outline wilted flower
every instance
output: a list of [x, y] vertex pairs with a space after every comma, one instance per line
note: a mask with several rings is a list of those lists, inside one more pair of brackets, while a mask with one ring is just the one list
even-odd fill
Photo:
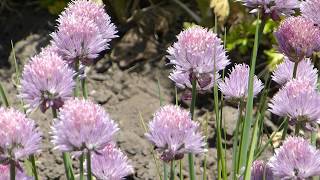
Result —
[[319, 93], [315, 89], [315, 88], [309, 81], [305, 81], [300, 79], [294, 79], [290, 81], [282, 88], [279, 91], [272, 99], [270, 105], [269, 103], [270, 111], [273, 113], [280, 116], [288, 116], [290, 119], [290, 123], [294, 124], [298, 123], [307, 129], [313, 129], [318, 122], [319, 124], [320, 114], [320, 109], [318, 108], [320, 105], [320, 97]]
[[45, 49], [40, 54], [33, 57], [25, 66], [22, 75], [20, 91], [20, 96], [26, 103], [29, 110], [33, 110], [39, 107], [42, 112], [44, 112], [49, 108], [59, 109], [63, 105], [64, 101], [72, 97], [73, 89], [75, 84], [73, 79], [74, 73], [62, 59], [62, 58], [55, 53]]
[[173, 72], [170, 74], [169, 78], [175, 82], [178, 87], [183, 88], [192, 88], [192, 80], [195, 79], [197, 83], [197, 89], [202, 90], [207, 90], [213, 87], [214, 82], [214, 78], [219, 79], [217, 72], [225, 68], [229, 63], [226, 53], [221, 41], [216, 34], [206, 29], [199, 26], [194, 26], [181, 32], [177, 37], [178, 41], [173, 44], [173, 46], [168, 48], [169, 55], [167, 56], [170, 61], [170, 64], [173, 64], [175, 68]]
[[113, 136], [118, 129], [117, 125], [114, 122], [100, 105], [96, 104], [89, 100], [74, 99], [66, 101], [64, 105], [60, 110], [58, 118], [54, 120], [54, 123], [52, 127], [52, 133], [53, 139], [52, 141], [56, 149], [65, 152], [75, 151], [77, 152], [87, 150], [97, 151], [103, 149], [106, 145], [112, 141]]
[[301, 2], [301, 6], [300, 8], [302, 16], [313, 21], [314, 24], [320, 25], [320, 18], [319, 20], [320, 14], [320, 0], [306, 0]]
[[310, 177], [320, 175], [320, 152], [316, 148], [309, 144], [309, 142], [301, 137], [288, 137], [284, 142], [281, 147], [275, 150], [275, 155], [270, 159], [269, 163], [268, 163], [273, 172], [274, 176], [283, 179], [295, 179], [299, 180], [306, 179]]
[[98, 153], [94, 153], [92, 156], [92, 171], [95, 176], [99, 179], [104, 180], [117, 180], [124, 179], [124, 177], [129, 175], [133, 173], [133, 166], [129, 165], [127, 156], [121, 152], [121, 150], [117, 148], [113, 145], [109, 143], [103, 150]]
[[290, 61], [297, 62], [301, 61], [306, 57], [310, 57], [314, 51], [319, 51], [320, 46], [320, 29], [314, 25], [312, 21], [300, 16], [298, 17], [290, 17], [284, 20], [280, 25], [277, 31], [274, 33], [278, 43], [279, 47], [279, 51], [284, 54], [288, 57]]
[[52, 43], [56, 48], [61, 56], [70, 63], [74, 63], [75, 61], [79, 61], [84, 64], [90, 64], [94, 59], [98, 57], [99, 53], [107, 49], [108, 47], [108, 40], [104, 38], [95, 22], [87, 17], [85, 16], [69, 15], [59, 19], [59, 23], [58, 30], [51, 35], [53, 40]]
[[[224, 95], [225, 95], [226, 99], [230, 99], [238, 101], [240, 100], [245, 101], [248, 95], [248, 91], [249, 73], [250, 70], [248, 65], [242, 64], [237, 64], [232, 70], [229, 75], [229, 77], [226, 77], [224, 83], [223, 81], [219, 82], [219, 88]], [[253, 93], [255, 97], [263, 88], [263, 83], [256, 77], [258, 76], [254, 76], [253, 87]]]
[[[110, 42], [113, 38], [117, 37], [116, 34], [117, 33], [115, 25], [112, 23], [110, 17], [106, 12], [103, 4], [99, 4], [95, 2], [86, 0], [73, 0], [73, 1], [69, 3], [67, 8], [64, 11], [59, 18], [58, 22], [62, 22], [65, 20], [62, 20], [68, 16], [73, 16], [73, 15], [81, 17], [86, 17], [89, 19], [93, 20], [94, 22], [97, 26], [101, 35], [102, 35], [102, 38], [106, 40], [106, 43]], [[108, 48], [109, 44], [107, 44]]]
[[[9, 180], [10, 178], [10, 169], [9, 165], [1, 165], [0, 163], [0, 180]], [[20, 180], [33, 180], [33, 178], [28, 176], [23, 172], [19, 169], [16, 169], [15, 179]]]
[[[297, 79], [301, 79], [309, 82], [316, 87], [318, 79], [318, 70], [315, 68], [310, 59], [306, 58], [307, 59], [300, 61], [297, 68], [296, 77]], [[275, 71], [272, 74], [272, 80], [276, 82], [281, 85], [285, 84], [292, 79], [293, 79], [293, 75], [294, 63], [290, 61], [286, 56], [284, 60], [284, 61], [276, 67]]]
[[8, 163], [9, 160], [17, 161], [36, 153], [40, 151], [41, 135], [33, 120], [27, 118], [26, 115], [12, 108], [6, 109], [0, 107], [0, 162]]
[[191, 120], [191, 117], [189, 112], [180, 108], [181, 107], [170, 105], [166, 105], [154, 114], [154, 118], [149, 124], [149, 128], [150, 132], [146, 133], [146, 137], [154, 144], [158, 152], [161, 153], [161, 159], [166, 162], [182, 159], [185, 153], [192, 153], [197, 154], [206, 151], [204, 148], [205, 144], [204, 139], [199, 130], [199, 124]]

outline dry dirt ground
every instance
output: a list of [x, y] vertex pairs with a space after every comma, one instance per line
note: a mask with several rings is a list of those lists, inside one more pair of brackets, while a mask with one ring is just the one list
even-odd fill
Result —
[[[164, 104], [174, 103], [175, 99], [175, 93], [173, 83], [167, 78], [171, 68], [166, 65], [165, 50], [169, 43], [165, 44], [160, 44], [152, 38], [145, 38], [138, 33], [138, 29], [133, 28], [124, 34], [117, 40], [117, 44], [111, 46], [115, 50], [111, 51], [94, 66], [90, 67], [87, 72], [89, 94], [90, 98], [102, 105], [109, 114], [120, 125], [120, 130], [116, 136], [116, 141], [119, 146], [127, 155], [136, 172], [127, 179], [137, 179], [146, 180], [159, 179], [154, 161], [151, 153], [152, 147], [144, 137], [144, 131], [139, 115], [140, 112], [145, 123], [152, 119], [152, 115], [160, 106], [158, 89], [158, 78], [160, 82], [161, 94], [164, 100]], [[49, 38], [48, 34], [52, 29], [52, 17], [39, 13], [34, 14], [28, 13], [23, 17], [29, 19], [29, 22], [34, 22], [35, 25], [24, 24], [21, 17], [12, 24], [9, 23], [0, 34], [0, 79], [5, 88], [11, 104], [17, 108], [21, 108], [19, 99], [17, 97], [17, 91], [12, 81], [14, 74], [13, 66], [9, 66], [13, 61], [13, 54], [10, 48], [10, 40], [13, 39], [15, 52], [19, 62], [25, 62], [41, 48], [47, 43]], [[43, 133], [42, 153], [37, 156], [37, 164], [40, 173], [41, 179], [65, 179], [63, 166], [61, 157], [59, 152], [53, 150], [49, 133], [52, 120], [52, 114], [48, 111], [43, 115], [39, 110], [30, 115], [37, 123], [40, 127]], [[200, 179], [203, 171], [203, 164], [205, 156], [207, 156], [207, 165], [208, 179], [215, 179], [216, 175], [216, 165], [217, 159], [215, 145], [214, 117], [213, 113], [212, 94], [198, 96], [196, 115], [195, 120], [203, 124], [207, 120], [209, 121], [208, 138], [208, 153], [205, 155], [197, 156], [196, 161], [197, 179]], [[223, 116], [225, 123], [225, 128], [227, 153], [227, 157], [229, 163], [231, 159], [232, 133], [235, 126], [238, 112], [236, 108], [229, 106], [225, 106], [223, 112]], [[183, 171], [182, 176], [186, 179], [188, 174], [187, 167], [187, 158], [185, 157], [183, 161]], [[188, 102], [180, 102], [181, 106], [188, 108]], [[75, 161], [74, 165], [77, 173], [77, 162]], [[15, 19], [9, 16], [10, 21]], [[229, 170], [232, 164], [228, 163]], [[177, 177], [181, 175], [177, 172]]]

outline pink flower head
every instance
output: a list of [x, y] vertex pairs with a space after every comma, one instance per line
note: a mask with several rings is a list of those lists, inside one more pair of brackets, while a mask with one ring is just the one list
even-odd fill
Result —
[[94, 153], [92, 156], [92, 171], [95, 176], [99, 179], [106, 180], [116, 180], [125, 179], [125, 177], [133, 173], [134, 172], [133, 167], [129, 165], [127, 156], [123, 153], [122, 153], [120, 149], [116, 148], [113, 144], [108, 144], [103, 150], [98, 153]]
[[281, 147], [275, 150], [275, 154], [269, 161], [269, 165], [273, 172], [274, 176], [283, 179], [292, 179], [301, 180], [306, 179], [310, 177], [320, 175], [320, 152], [316, 148], [309, 144], [309, 142], [301, 137], [288, 137], [283, 143]]
[[290, 17], [285, 19], [280, 25], [277, 31], [274, 33], [278, 43], [279, 47], [279, 51], [284, 54], [288, 57], [290, 61], [297, 62], [301, 61], [306, 57], [311, 57], [312, 53], [319, 50], [320, 46], [319, 42], [320, 38], [320, 29], [314, 25], [312, 21], [300, 16], [298, 17]]
[[[9, 165], [1, 165], [0, 163], [0, 180], [9, 180], [10, 178], [10, 169]], [[16, 169], [15, 179], [18, 180], [33, 180], [33, 178], [26, 175], [25, 173], [18, 169]]]
[[62, 58], [55, 53], [50, 51], [50, 48], [43, 50], [40, 54], [33, 57], [25, 66], [22, 75], [20, 92], [20, 96], [26, 103], [29, 111], [40, 107], [41, 112], [45, 112], [49, 108], [59, 109], [63, 105], [64, 101], [72, 97], [73, 89], [75, 84], [73, 79], [74, 71], [68, 67], [68, 66]]
[[[249, 73], [250, 70], [248, 65], [244, 64], [237, 64], [232, 70], [229, 75], [229, 77], [226, 77], [224, 82], [222, 81], [218, 83], [219, 88], [224, 95], [225, 95], [226, 99], [232, 99], [237, 101], [241, 100], [245, 101], [248, 95], [248, 91]], [[263, 88], [263, 83], [256, 77], [258, 76], [254, 76], [254, 80], [253, 91], [255, 97]]]
[[100, 105], [96, 104], [89, 100], [76, 99], [72, 99], [65, 102], [64, 106], [60, 110], [58, 118], [54, 120], [54, 123], [52, 127], [52, 133], [53, 139], [52, 141], [56, 148], [64, 152], [77, 151], [90, 150], [97, 151], [103, 149], [106, 145], [112, 141], [113, 136], [118, 130], [117, 124], [114, 123], [114, 122]]
[[[58, 21], [60, 22], [64, 21], [63, 19], [67, 16], [71, 16], [73, 15], [81, 17], [86, 17], [89, 19], [93, 20], [94, 22], [97, 26], [101, 35], [102, 35], [102, 38], [106, 40], [106, 43], [109, 43], [113, 38], [117, 37], [116, 33], [117, 33], [115, 25], [112, 23], [110, 17], [106, 12], [103, 4], [99, 4], [92, 1], [84, 0], [73, 0], [73, 1], [69, 3], [67, 8], [65, 10], [60, 17]], [[108, 48], [109, 44], [107, 44]]]
[[26, 115], [12, 108], [6, 109], [0, 107], [0, 162], [8, 162], [9, 159], [17, 161], [27, 157], [40, 151], [41, 138], [41, 134], [35, 124], [33, 120], [27, 118]]
[[196, 79], [197, 83], [197, 89], [202, 90], [208, 90], [213, 87], [214, 81], [214, 75], [216, 79], [220, 78], [217, 72], [225, 68], [229, 63], [226, 53], [221, 41], [216, 34], [202, 27], [198, 26], [194, 26], [181, 32], [177, 37], [178, 41], [173, 44], [173, 46], [169, 47], [167, 51], [170, 54], [167, 56], [170, 61], [170, 64], [173, 64], [175, 68], [171, 74], [170, 74], [169, 78], [175, 82], [178, 87], [183, 88], [192, 88], [192, 79]]
[[[316, 87], [318, 79], [318, 71], [314, 66], [309, 58], [305, 58], [307, 59], [303, 60], [298, 64], [296, 77], [297, 79], [301, 79], [306, 81], [310, 81], [311, 84], [315, 87]], [[286, 57], [285, 56], [284, 62], [278, 65], [274, 72], [272, 74], [272, 80], [276, 82], [281, 85], [285, 84], [293, 78], [293, 75], [294, 63], [291, 61]]]
[[64, 16], [59, 19], [59, 23], [58, 30], [51, 35], [53, 39], [52, 43], [56, 48], [61, 56], [70, 63], [74, 63], [75, 61], [80, 60], [84, 64], [90, 64], [94, 59], [98, 57], [99, 53], [107, 49], [108, 47], [107, 39], [102, 36], [98, 27], [94, 21], [85, 16], [70, 15]]
[[156, 148], [161, 154], [161, 159], [166, 162], [174, 160], [182, 159], [185, 153], [191, 153], [198, 154], [207, 151], [204, 149], [205, 145], [204, 138], [199, 131], [199, 124], [191, 120], [190, 114], [188, 111], [184, 110], [177, 106], [170, 105], [166, 105], [154, 114], [154, 118], [149, 124], [149, 128], [150, 132], [146, 133], [146, 137], [154, 144]]
[[301, 9], [302, 16], [313, 21], [314, 24], [320, 25], [320, 18], [319, 20], [320, 14], [320, 0], [306, 0], [301, 2], [300, 11]]
[[320, 97], [319, 93], [315, 89], [315, 88], [309, 81], [305, 81], [300, 79], [293, 79], [287, 83], [284, 87], [280, 89], [278, 93], [273, 97], [270, 104], [269, 103], [270, 111], [273, 113], [280, 116], [287, 116], [290, 118], [290, 122], [294, 124], [298, 123], [302, 123], [303, 126], [307, 129], [311, 129], [319, 122], [320, 116], [320, 109], [317, 107], [320, 107]]

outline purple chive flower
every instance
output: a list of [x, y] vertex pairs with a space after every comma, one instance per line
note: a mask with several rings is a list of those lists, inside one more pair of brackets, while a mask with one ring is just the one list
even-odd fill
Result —
[[26, 102], [28, 110], [33, 110], [39, 107], [42, 112], [44, 112], [49, 108], [59, 109], [63, 105], [64, 101], [72, 97], [73, 89], [75, 84], [73, 79], [74, 71], [68, 67], [68, 66], [62, 58], [55, 53], [50, 51], [50, 48], [45, 48], [40, 54], [33, 57], [25, 66], [22, 75], [20, 91], [20, 97]]
[[308, 81], [303, 80], [299, 79], [294, 79], [289, 81], [285, 86], [281, 88], [277, 94], [273, 97], [269, 105], [271, 112], [277, 115], [282, 116], [288, 116], [290, 119], [290, 123], [293, 124], [300, 123], [305, 128], [311, 130], [315, 127], [318, 122], [319, 124], [320, 114], [320, 94], [316, 91], [314, 86]]
[[269, 165], [273, 172], [274, 176], [283, 179], [295, 179], [299, 180], [306, 179], [310, 177], [320, 175], [320, 152], [316, 148], [309, 144], [309, 142], [301, 137], [288, 137], [284, 142], [281, 147], [275, 150], [275, 154], [269, 161]]
[[[273, 173], [269, 165], [263, 161], [261, 160], [257, 160], [253, 162], [251, 169], [251, 180], [274, 180]], [[243, 180], [243, 176], [242, 177], [241, 175], [240, 180]]]
[[118, 180], [123, 179], [134, 172], [133, 167], [129, 165], [127, 156], [112, 144], [108, 144], [103, 150], [98, 153], [94, 153], [92, 156], [92, 171], [95, 176], [99, 179], [106, 180]]
[[[237, 64], [231, 71], [229, 75], [229, 77], [226, 77], [224, 82], [222, 81], [218, 83], [219, 88], [222, 93], [224, 94], [226, 99], [229, 99], [238, 101], [240, 100], [245, 101], [248, 95], [248, 90], [249, 72], [250, 70], [248, 65], [244, 64]], [[256, 77], [258, 76], [254, 76], [254, 77], [253, 93], [255, 97], [263, 88], [263, 83]]]
[[53, 143], [58, 150], [65, 152], [70, 152], [74, 151], [77, 152], [87, 150], [97, 151], [103, 149], [106, 145], [112, 141], [113, 136], [118, 130], [117, 124], [114, 122], [100, 105], [96, 104], [89, 100], [73, 99], [65, 102], [64, 106], [60, 108], [60, 112], [58, 118], [54, 120], [52, 128]]
[[170, 74], [169, 78], [174, 81], [179, 88], [192, 88], [192, 79], [196, 79], [197, 83], [197, 89], [205, 91], [211, 89], [214, 83], [214, 75], [216, 79], [220, 78], [217, 72], [225, 68], [229, 63], [226, 53], [221, 40], [217, 36], [217, 35], [209, 30], [199, 26], [194, 26], [181, 32], [177, 37], [178, 41], [173, 44], [173, 46], [169, 47], [167, 51], [170, 54], [166, 57], [170, 60], [170, 64], [173, 64], [175, 68], [171, 74]]
[[8, 163], [10, 159], [18, 162], [18, 161], [40, 151], [41, 135], [33, 120], [27, 118], [26, 115], [12, 108], [5, 109], [0, 107], [0, 162]]
[[313, 21], [314, 24], [320, 25], [320, 18], [319, 20], [320, 14], [320, 0], [304, 0], [306, 1], [302, 1], [301, 4], [300, 8], [302, 16]]
[[68, 16], [64, 16], [59, 19], [59, 23], [58, 30], [51, 35], [53, 40], [52, 43], [56, 48], [58, 52], [63, 58], [65, 60], [72, 64], [73, 63], [78, 60], [84, 64], [91, 64], [94, 59], [98, 57], [99, 53], [107, 49], [108, 47], [107, 39], [104, 38], [95, 22], [91, 19], [85, 16], [69, 15]]
[[[10, 178], [10, 169], [9, 165], [1, 165], [0, 163], [0, 180], [9, 180]], [[28, 176], [23, 172], [19, 169], [16, 168], [16, 170], [15, 179], [20, 180], [33, 180], [33, 178]]]
[[[102, 38], [106, 40], [106, 43], [109, 43], [113, 38], [117, 37], [116, 33], [117, 33], [116, 27], [112, 22], [111, 24], [111, 19], [109, 15], [106, 12], [103, 4], [99, 4], [92, 1], [84, 0], [73, 0], [73, 1], [69, 3], [67, 8], [65, 10], [60, 17], [58, 21], [62, 22], [65, 17], [66, 19], [66, 16], [71, 16], [73, 15], [81, 17], [85, 16], [89, 19], [93, 20], [94, 22], [97, 26], [101, 35], [102, 35]], [[109, 44], [107, 44], [108, 48]]]
[[251, 9], [250, 13], [253, 13], [258, 11], [258, 9], [261, 9], [265, 15], [271, 15], [271, 17], [275, 19], [279, 19], [279, 16], [282, 15], [288, 16], [289, 15], [294, 14], [295, 11], [294, 10], [299, 8], [299, 1], [297, 0], [241, 0], [245, 6], [246, 6]]
[[161, 153], [161, 159], [166, 162], [182, 159], [185, 153], [192, 153], [197, 154], [202, 153], [207, 150], [204, 149], [205, 145], [204, 138], [201, 134], [199, 130], [199, 124], [191, 120], [191, 117], [189, 112], [177, 106], [170, 105], [166, 105], [154, 114], [154, 118], [149, 124], [149, 128], [150, 132], [146, 133], [146, 137], [154, 144], [158, 152]]
[[274, 33], [278, 43], [279, 47], [279, 51], [284, 54], [288, 57], [290, 61], [297, 62], [301, 61], [306, 57], [311, 57], [312, 53], [319, 50], [320, 46], [319, 42], [320, 38], [320, 29], [314, 25], [312, 21], [300, 16], [298, 17], [290, 17], [284, 20], [280, 25], [277, 31]]
[[[318, 71], [314, 66], [309, 58], [307, 58], [299, 62], [297, 69], [297, 73], [296, 75], [297, 79], [301, 79], [307, 81], [308, 81], [315, 87], [316, 87], [318, 79]], [[281, 85], [285, 84], [292, 79], [293, 75], [294, 63], [290, 61], [287, 57], [285, 57], [283, 62], [277, 66], [275, 70], [272, 74], [272, 80], [276, 82]]]

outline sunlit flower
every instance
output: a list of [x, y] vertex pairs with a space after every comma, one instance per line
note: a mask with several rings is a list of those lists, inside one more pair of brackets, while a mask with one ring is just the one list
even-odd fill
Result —
[[301, 6], [300, 8], [302, 16], [313, 21], [315, 24], [320, 25], [320, 18], [319, 20], [320, 14], [320, 0], [305, 0], [301, 2]]
[[[297, 69], [296, 76], [297, 79], [301, 79], [309, 82], [316, 87], [318, 79], [318, 70], [315, 68], [310, 59], [306, 59], [299, 62]], [[272, 80], [276, 82], [281, 85], [285, 84], [292, 79], [293, 79], [293, 75], [294, 63], [290, 61], [286, 56], [284, 60], [284, 61], [276, 67], [275, 71], [272, 74]]]
[[99, 179], [104, 180], [119, 180], [133, 173], [133, 167], [129, 164], [127, 156], [121, 152], [121, 150], [117, 148], [113, 145], [109, 143], [103, 150], [98, 153], [94, 153], [92, 156], [92, 171], [95, 176]]
[[290, 123], [294, 124], [298, 123], [304, 126], [304, 128], [312, 130], [316, 125], [319, 121], [320, 117], [320, 97], [319, 93], [315, 89], [315, 88], [309, 81], [305, 81], [300, 79], [295, 79], [290, 81], [282, 88], [279, 91], [272, 99], [269, 105], [271, 112], [277, 115], [285, 117], [286, 116], [290, 118]]
[[58, 118], [54, 120], [54, 123], [52, 127], [52, 133], [53, 139], [52, 141], [56, 149], [65, 152], [77, 152], [87, 150], [97, 151], [102, 149], [109, 143], [113, 140], [113, 136], [118, 130], [117, 124], [114, 122], [100, 105], [96, 104], [89, 100], [73, 99], [65, 102], [64, 106], [60, 108], [60, 112]]
[[49, 108], [59, 109], [63, 105], [64, 101], [72, 97], [73, 89], [75, 84], [73, 79], [74, 73], [72, 69], [70, 69], [64, 60], [54, 52], [50, 52], [50, 48], [43, 50], [40, 54], [33, 57], [25, 66], [22, 75], [20, 91], [20, 97], [24, 100], [27, 105], [28, 111], [33, 110], [39, 107], [42, 112], [44, 112]]
[[[249, 73], [250, 70], [248, 65], [242, 64], [237, 64], [231, 71], [229, 75], [229, 77], [226, 77], [224, 83], [223, 81], [219, 82], [219, 88], [224, 95], [225, 95], [226, 99], [232, 99], [238, 101], [240, 100], [245, 101], [248, 95], [248, 91]], [[256, 96], [263, 88], [263, 83], [256, 77], [258, 76], [254, 76], [253, 87], [253, 95]]]
[[146, 133], [146, 137], [155, 145], [156, 149], [161, 155], [161, 159], [166, 162], [182, 159], [185, 153], [189, 153], [198, 154], [207, 151], [204, 149], [205, 145], [204, 138], [201, 134], [199, 128], [199, 124], [191, 120], [191, 117], [189, 112], [180, 108], [181, 107], [170, 105], [166, 105], [154, 114], [154, 118], [149, 124], [149, 128], [150, 132]]
[[181, 32], [177, 37], [178, 41], [173, 44], [173, 46], [169, 47], [168, 50], [169, 55], [167, 56], [170, 61], [170, 64], [173, 64], [175, 69], [173, 71], [170, 75], [169, 78], [175, 82], [178, 87], [183, 88], [192, 88], [192, 80], [195, 79], [197, 83], [197, 89], [202, 90], [207, 90], [213, 87], [214, 80], [219, 78], [217, 72], [225, 68], [229, 63], [226, 53], [221, 41], [216, 34], [206, 29], [199, 26], [194, 26]]
[[85, 16], [69, 15], [59, 19], [59, 23], [58, 30], [51, 35], [53, 40], [52, 43], [54, 47], [55, 45], [58, 52], [64, 59], [70, 63], [73, 63], [78, 60], [85, 64], [91, 64], [94, 59], [98, 57], [99, 53], [107, 49], [108, 47], [108, 40], [104, 38], [95, 22], [87, 17]]
[[290, 17], [284, 20], [280, 25], [278, 29], [274, 33], [278, 43], [279, 47], [279, 51], [284, 54], [288, 57], [290, 61], [297, 62], [301, 61], [306, 57], [310, 57], [314, 51], [319, 51], [320, 46], [320, 29], [314, 25], [312, 21], [300, 16], [298, 17]]
[[284, 142], [281, 147], [275, 150], [275, 155], [270, 159], [269, 163], [268, 163], [273, 172], [274, 176], [283, 179], [295, 179], [299, 180], [306, 179], [311, 177], [320, 175], [320, 152], [314, 147], [306, 140], [301, 137], [288, 137]]
[[[94, 22], [97, 26], [102, 37], [106, 40], [106, 43], [110, 42], [113, 38], [117, 37], [116, 34], [117, 33], [115, 25], [112, 23], [110, 17], [106, 12], [103, 4], [100, 4], [92, 1], [84, 0], [73, 0], [73, 1], [69, 3], [67, 8], [62, 13], [58, 21], [63, 23], [63, 19], [67, 16], [71, 16], [73, 15], [82, 17], [86, 17], [89, 19], [93, 20]], [[107, 44], [108, 48], [109, 44]]]
[[10, 160], [18, 161], [40, 151], [41, 135], [33, 120], [27, 118], [26, 115], [12, 108], [7, 109], [0, 107], [0, 160], [3, 162], [7, 162]]
[[[1, 165], [0, 163], [0, 180], [9, 180], [10, 178], [10, 169], [9, 165]], [[16, 172], [15, 177], [16, 180], [33, 180], [33, 178], [28, 176], [23, 172], [19, 169], [16, 168]]]

